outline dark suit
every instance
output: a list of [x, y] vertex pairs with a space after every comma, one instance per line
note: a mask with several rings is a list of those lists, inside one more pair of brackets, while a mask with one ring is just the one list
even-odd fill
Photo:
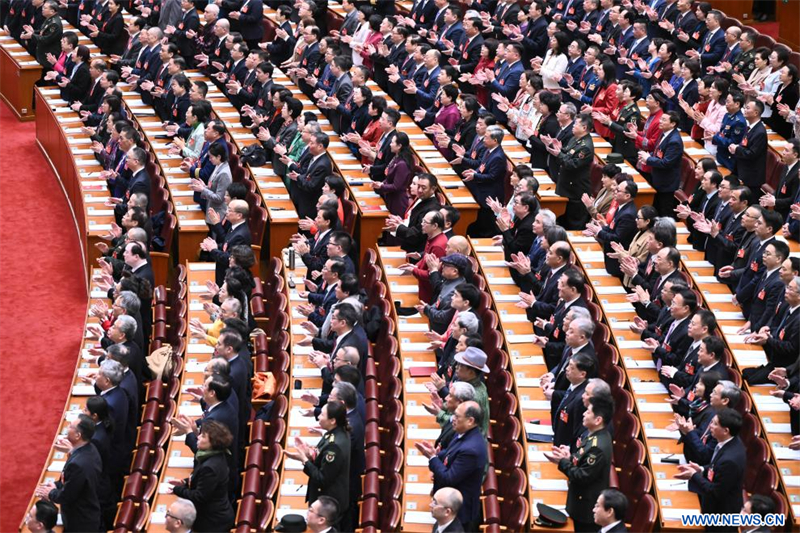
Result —
[[[461, 533], [465, 531], [459, 519], [455, 517], [454, 521], [449, 524], [444, 530], [438, 533]], [[437, 533], [438, 531], [438, 525], [434, 524], [432, 528], [432, 533]]]
[[515, 220], [513, 227], [502, 232], [502, 244], [505, 257], [507, 261], [511, 261], [511, 255], [518, 253], [526, 253], [530, 248], [535, 238], [532, 226], [535, 217], [535, 213], [529, 213], [526, 217], [520, 220]]
[[[800, 312], [796, 310], [790, 314], [788, 304], [783, 302], [772, 317], [771, 321], [765, 324], [770, 326], [770, 333], [766, 343], [763, 347], [769, 363], [756, 368], [743, 369], [742, 374], [745, 380], [752, 385], [770, 383], [769, 373], [776, 368], [787, 368], [798, 361], [797, 355], [800, 348]], [[796, 413], [792, 418], [796, 419]]]
[[586, 409], [582, 401], [582, 396], [588, 381], [584, 381], [570, 390], [554, 391], [551, 401], [552, 426], [554, 434], [553, 446], [567, 445], [574, 451], [577, 439], [583, 430], [582, 420], [583, 414]]
[[709, 464], [705, 466], [701, 472], [695, 473], [689, 481], [689, 491], [699, 494], [701, 503], [701, 512], [706, 513], [738, 513], [743, 506], [742, 490], [747, 459], [745, 448], [739, 437], [735, 437], [721, 448]]
[[670, 213], [674, 210], [675, 202], [672, 194], [680, 187], [681, 177], [681, 163], [684, 151], [683, 141], [678, 130], [674, 129], [666, 135], [662, 133], [646, 163], [651, 169], [651, 183], [656, 192], [654, 206], [660, 213]]
[[742, 308], [743, 312], [750, 322], [752, 331], [757, 331], [763, 326], [768, 324], [774, 315], [776, 310], [780, 304], [783, 293], [784, 285], [779, 276], [779, 269], [774, 270], [768, 277], [765, 268], [761, 274], [752, 278], [748, 284], [737, 296], [737, 300]]
[[423, 251], [427, 238], [421, 229], [422, 220], [425, 214], [434, 210], [438, 211], [441, 207], [435, 196], [431, 196], [430, 198], [424, 199], [417, 203], [412, 209], [409, 217], [409, 221], [408, 225], [400, 225], [395, 232], [403, 250], [410, 253]]
[[226, 234], [222, 235], [222, 225], [220, 224], [214, 226], [211, 231], [217, 241], [218, 247], [210, 252], [211, 259], [216, 262], [216, 277], [217, 283], [221, 285], [225, 274], [229, 266], [229, 261], [230, 253], [233, 247], [239, 245], [252, 246], [252, 238], [247, 221], [245, 221], [234, 228], [230, 229]]
[[[519, 88], [520, 82], [520, 78], [525, 69], [521, 61], [518, 61], [512, 65], [503, 64], [498, 75], [487, 87], [490, 92], [497, 92], [509, 99], [513, 100]], [[499, 121], [505, 123], [507, 120], [506, 114], [499, 109], [496, 102], [492, 99], [490, 99], [489, 107], [492, 112]]]
[[369, 342], [362, 326], [357, 323], [354, 328], [348, 333], [344, 337], [341, 341], [337, 342], [338, 339], [326, 339], [316, 338], [312, 339], [312, 345], [314, 349], [320, 350], [335, 356], [337, 351], [341, 348], [352, 346], [356, 348], [361, 358], [360, 368], [363, 372], [368, 353], [368, 348]]
[[[89, 66], [85, 61], [73, 69], [70, 75], [66, 77], [71, 80], [66, 86], [60, 89], [60, 94], [62, 99], [70, 103], [80, 100], [87, 95], [91, 84], [91, 77], [89, 71]], [[65, 78], [64, 76], [60, 76], [56, 79], [60, 80]]]
[[664, 338], [660, 340], [660, 344], [652, 354], [653, 359], [658, 367], [660, 365], [679, 366], [685, 355], [694, 340], [688, 336], [688, 326], [692, 317], [690, 316], [677, 323], [673, 328], [672, 323], [665, 333]]
[[242, 35], [243, 39], [247, 42], [249, 46], [262, 40], [264, 31], [262, 22], [263, 16], [263, 5], [262, 0], [246, 0], [246, 5], [239, 9], [240, 15], [238, 21], [239, 31]]
[[129, 409], [136, 407], [130, 406], [128, 395], [120, 387], [116, 387], [101, 395], [105, 398], [108, 405], [110, 417], [113, 419], [115, 427], [120, 429], [114, 431], [111, 442], [111, 453], [110, 457], [111, 461], [109, 473], [116, 483], [121, 482], [121, 477], [129, 465], [128, 464], [129, 455], [133, 447], [134, 443], [129, 441], [124, 428], [128, 425]]
[[703, 69], [717, 64], [723, 56], [727, 47], [724, 37], [724, 31], [720, 26], [712, 35], [710, 32], [705, 35], [702, 40], [700, 49], [698, 51], [700, 54], [701, 65]]
[[312, 218], [316, 215], [316, 202], [321, 194], [325, 178], [332, 174], [332, 166], [330, 158], [327, 153], [323, 152], [318, 158], [310, 163], [306, 171], [298, 176], [296, 180], [292, 180], [290, 184], [290, 192], [298, 213], [299, 218], [309, 217]]
[[534, 133], [529, 139], [526, 147], [531, 154], [531, 167], [546, 169], [549, 154], [546, 149], [544, 144], [541, 139], [542, 136], [556, 137], [559, 133], [560, 127], [555, 113], [550, 113], [544, 119], [540, 120]]
[[307, 277], [315, 270], [320, 271], [328, 259], [327, 246], [333, 231], [326, 231], [323, 235], [317, 234], [315, 238], [309, 242], [309, 251], [301, 256], [302, 261], [307, 267]]
[[228, 497], [230, 476], [227, 461], [224, 454], [217, 454], [200, 460], [195, 460], [194, 468], [190, 477], [184, 485], [179, 485], [174, 488], [175, 495], [192, 501], [197, 509], [197, 517], [191, 531], [206, 532], [228, 531], [234, 526], [234, 511]]
[[175, 28], [175, 32], [172, 34], [171, 38], [178, 47], [179, 53], [190, 65], [194, 65], [194, 57], [197, 53], [196, 38], [190, 38], [185, 34], [189, 31], [193, 31], [198, 32], [200, 25], [199, 17], [195, 9], [190, 9], [181, 15], [182, 16]]
[[754, 126], [749, 126], [744, 137], [734, 153], [736, 174], [741, 177], [742, 183], [750, 188], [758, 197], [761, 193], [759, 188], [766, 182], [766, 166], [768, 146], [766, 128], [761, 120]]
[[433, 488], [434, 492], [443, 487], [450, 487], [457, 488], [463, 496], [463, 504], [458, 514], [458, 519], [463, 523], [471, 524], [480, 520], [481, 512], [480, 494], [484, 471], [488, 461], [487, 448], [487, 443], [481, 432], [480, 427], [474, 427], [458, 438], [454, 438], [448, 447], [430, 459], [429, 468], [433, 474]]
[[637, 231], [636, 223], [637, 207], [633, 201], [630, 201], [617, 209], [610, 224], [602, 229], [597, 236], [597, 240], [603, 244], [604, 257], [604, 261], [606, 269], [610, 274], [618, 277], [622, 277], [622, 272], [616, 259], [610, 258], [608, 254], [612, 252], [611, 243], [615, 242], [619, 243], [627, 249], [634, 237]]
[[102, 469], [102, 460], [98, 451], [90, 442], [72, 451], [69, 455], [64, 467], [61, 480], [56, 482], [56, 488], [50, 491], [48, 498], [54, 503], [59, 505], [64, 526], [62, 530], [66, 533], [94, 532], [100, 530], [101, 520], [100, 506], [97, 491]]
[[786, 167], [782, 165], [783, 169], [775, 193], [775, 211], [779, 212], [785, 218], [789, 215], [790, 207], [794, 201], [800, 187], [800, 178], [798, 174], [800, 170], [800, 162], [796, 162], [790, 167]]

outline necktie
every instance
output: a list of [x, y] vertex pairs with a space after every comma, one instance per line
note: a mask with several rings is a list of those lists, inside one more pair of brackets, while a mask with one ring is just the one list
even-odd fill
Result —
[[566, 391], [564, 396], [561, 401], [558, 407], [557, 412], [560, 412], [565, 405], [573, 390], [573, 386], [570, 386]]
[[668, 344], [671, 335], [677, 326], [677, 321], [673, 321], [673, 322], [668, 330], [667, 334], [664, 339], [664, 344]]
[[722, 446], [721, 444], [717, 444], [711, 458], [710, 464], [713, 464], [716, 457], [720, 450]]
[[780, 323], [775, 331], [777, 333], [779, 332], [788, 321], [792, 314], [792, 313], [787, 306], [787, 312], [784, 313], [784, 316]]

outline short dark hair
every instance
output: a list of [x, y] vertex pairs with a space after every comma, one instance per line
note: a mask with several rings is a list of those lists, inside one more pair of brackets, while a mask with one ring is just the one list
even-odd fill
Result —
[[[593, 396], [589, 398], [589, 402], [592, 407], [593, 414], [602, 418], [604, 426], [608, 426], [612, 419], [614, 412], [614, 403], [613, 398], [602, 396]], [[589, 356], [581, 353], [581, 355]], [[624, 516], [620, 519], [624, 520]]]
[[713, 355], [716, 360], [721, 360], [724, 355], [725, 350], [725, 346], [723, 342], [720, 338], [713, 336], [709, 336], [702, 340], [708, 353]]
[[81, 434], [81, 439], [85, 442], [90, 442], [95, 434], [95, 423], [92, 418], [87, 415], [82, 414], [78, 416], [78, 421], [76, 429]]
[[785, 261], [785, 259], [789, 257], [790, 249], [787, 243], [776, 239], [768, 244], [773, 246], [775, 250], [775, 254], [781, 258], [781, 262]]
[[353, 328], [359, 320], [359, 314], [355, 307], [348, 303], [342, 303], [337, 306], [335, 310], [339, 319], [345, 321], [349, 327]]
[[463, 300], [467, 301], [471, 308], [476, 308], [480, 303], [480, 291], [476, 286], [470, 283], [461, 283], [453, 289], [458, 292]]
[[348, 365], [344, 365], [334, 369], [334, 375], [339, 377], [341, 381], [349, 383], [357, 387], [361, 382], [362, 378], [360, 370], [357, 366]]
[[586, 373], [586, 380], [595, 377], [597, 366], [594, 357], [582, 352], [580, 352], [570, 357], [579, 371]]
[[47, 500], [40, 500], [35, 503], [36, 515], [36, 520], [42, 523], [46, 531], [47, 530], [51, 530], [57, 525], [58, 510], [54, 503]]
[[359, 291], [359, 285], [358, 278], [354, 274], [346, 273], [340, 277], [340, 282], [339, 286], [341, 290], [351, 296], [356, 295]]
[[353, 243], [352, 238], [349, 234], [343, 231], [336, 231], [331, 234], [330, 241], [342, 248], [342, 252], [346, 255], [349, 254], [351, 248]]
[[210, 380], [208, 386], [209, 389], [214, 392], [218, 400], [222, 402], [226, 401], [231, 396], [232, 388], [232, 384], [229, 377], [218, 374], [214, 374], [208, 378]]
[[717, 322], [715, 316], [712, 312], [705, 309], [699, 309], [696, 313], [699, 318], [702, 325], [708, 328], [708, 333], [713, 333], [717, 328]]
[[614, 488], [610, 488], [602, 491], [601, 496], [603, 496], [604, 505], [603, 506], [606, 511], [613, 509], [615, 519], [624, 521], [626, 516], [628, 505], [628, 499], [622, 492]]
[[743, 423], [742, 415], [734, 409], [730, 408], [724, 408], [717, 413], [718, 422], [720, 427], [728, 429], [732, 437], [736, 437], [741, 430]]
[[339, 514], [339, 505], [337, 500], [329, 496], [322, 495], [317, 498], [317, 502], [319, 503], [318, 515], [326, 519], [326, 525], [332, 526], [336, 521]]
[[577, 270], [573, 268], [566, 270], [563, 274], [565, 284], [580, 293], [583, 291], [586, 283], [585, 277]]
[[[763, 518], [768, 514], [775, 512], [775, 502], [770, 497], [759, 494], [753, 494], [749, 499], [751, 506], [750, 510], [751, 514], [760, 516]], [[37, 518], [38, 516], [38, 510], [37, 512]]]
[[691, 314], [695, 313], [697, 309], [698, 304], [697, 300], [697, 296], [692, 290], [687, 288], [676, 291], [673, 287], [673, 293], [682, 297], [684, 301], [684, 305], [688, 306]]
[[444, 212], [446, 222], [450, 222], [451, 227], [455, 227], [461, 216], [458, 209], [451, 205], [446, 205], [441, 208]]
[[346, 271], [346, 267], [345, 263], [342, 259], [338, 258], [330, 258], [327, 260], [331, 262], [329, 270], [331, 273], [335, 274], [340, 278], [344, 275]]
[[218, 339], [218, 344], [222, 344], [223, 346], [231, 348], [233, 351], [238, 353], [241, 349], [244, 341], [242, 337], [238, 331], [226, 327], [221, 330]]
[[674, 247], [669, 247], [667, 253], [666, 257], [665, 259], [671, 263], [676, 269], [680, 267], [681, 255], [679, 251]]
[[762, 215], [761, 215], [764, 220], [764, 224], [772, 229], [771, 233], [774, 234], [778, 232], [782, 227], [783, 223], [783, 219], [782, 215], [778, 212], [773, 210], [763, 210]]

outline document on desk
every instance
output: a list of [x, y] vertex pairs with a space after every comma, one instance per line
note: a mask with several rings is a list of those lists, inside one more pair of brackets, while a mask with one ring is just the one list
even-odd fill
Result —
[[681, 521], [681, 516], [692, 515], [699, 515], [701, 514], [699, 509], [685, 509], [665, 507], [662, 504], [661, 509], [662, 516], [665, 521]]
[[405, 490], [406, 494], [419, 495], [430, 495], [433, 488], [433, 483], [405, 483]]
[[530, 486], [532, 490], [568, 492], [568, 483], [566, 479], [543, 479], [530, 476], [529, 479]]
[[643, 402], [641, 401], [636, 404], [640, 412], [659, 413], [673, 413], [672, 407], [669, 403], [663, 402], [664, 403], [656, 402]]
[[664, 429], [654, 428], [645, 428], [644, 430], [645, 434], [648, 439], [661, 439], [678, 440], [681, 436], [679, 431], [672, 431]]
[[660, 479], [656, 480], [657, 486], [660, 491], [688, 491], [688, 480], [668, 479]]
[[175, 468], [193, 468], [194, 464], [194, 457], [190, 456], [171, 456], [168, 461], [168, 466]]
[[625, 340], [623, 341], [617, 341], [617, 345], [620, 350], [633, 349], [643, 349], [645, 345], [643, 341], [639, 340]]
[[668, 390], [666, 388], [662, 383], [658, 382], [633, 382], [632, 385], [635, 394], [653, 395], [657, 394], [661, 394], [665, 395], [668, 394]]
[[419, 524], [425, 524], [427, 525], [436, 523], [436, 521], [433, 517], [430, 512], [416, 511], [406, 511], [404, 516], [404, 520], [406, 523]]

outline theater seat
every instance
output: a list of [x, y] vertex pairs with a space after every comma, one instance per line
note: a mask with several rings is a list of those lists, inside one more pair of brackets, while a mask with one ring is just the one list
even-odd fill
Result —
[[645, 533], [649, 533], [653, 531], [655, 525], [657, 514], [657, 506], [655, 498], [649, 494], [644, 494], [635, 508], [629, 507], [630, 526], [629, 531]]
[[402, 510], [400, 502], [396, 500], [392, 500], [388, 502], [382, 502], [380, 513], [380, 529], [383, 531], [393, 531], [398, 528], [401, 520]]
[[505, 527], [510, 531], [522, 531], [529, 520], [529, 501], [521, 495], [514, 498], [504, 500], [501, 504], [501, 525]]
[[256, 525], [257, 513], [257, 506], [256, 497], [252, 495], [247, 495], [240, 500], [238, 506], [234, 524], [237, 526], [246, 525], [253, 527]]
[[273, 501], [271, 499], [267, 499], [262, 502], [258, 514], [258, 531], [264, 531], [268, 530], [274, 518], [275, 508]]

